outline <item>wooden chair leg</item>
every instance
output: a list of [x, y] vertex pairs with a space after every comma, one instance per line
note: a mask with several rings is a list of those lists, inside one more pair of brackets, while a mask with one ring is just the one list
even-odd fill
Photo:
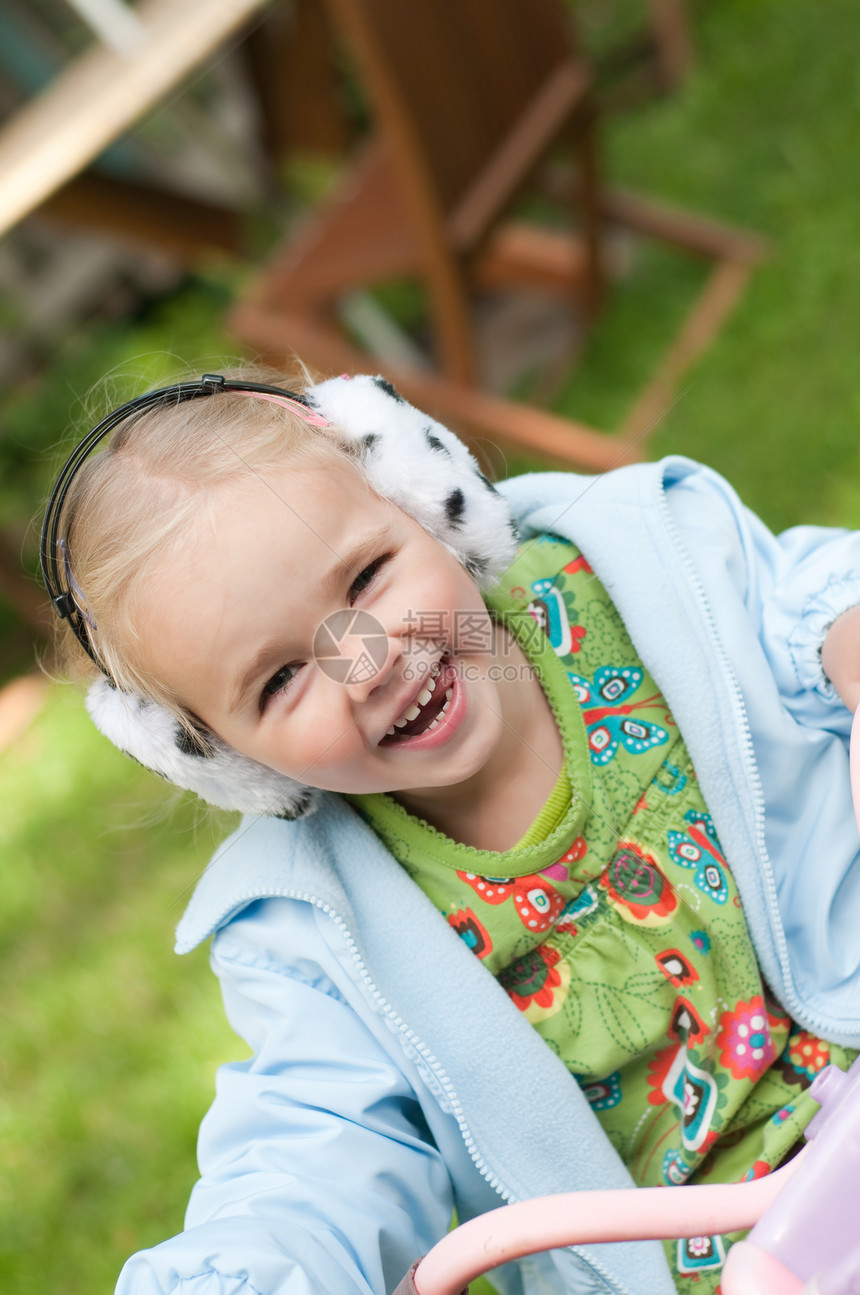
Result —
[[645, 438], [675, 402], [683, 375], [712, 342], [744, 291], [752, 268], [751, 262], [727, 259], [717, 263], [691, 308], [678, 335], [646, 387], [640, 394], [624, 420], [619, 437], [625, 443]]
[[264, 152], [275, 168], [295, 152], [311, 152], [338, 157], [344, 153], [350, 141], [351, 129], [340, 101], [340, 88], [333, 50], [334, 44], [326, 19], [325, 7], [316, 0], [296, 0], [291, 4], [272, 7], [260, 25], [251, 30], [242, 48], [250, 69], [259, 104]]
[[439, 366], [443, 373], [454, 382], [471, 385], [479, 381], [473, 326], [470, 318], [468, 296], [460, 269], [441, 247], [434, 258], [435, 262], [427, 279], [431, 308], [437, 340]]
[[664, 90], [671, 90], [681, 83], [688, 74], [692, 63], [692, 45], [684, 0], [648, 0], [653, 41], [654, 57], [660, 87]]

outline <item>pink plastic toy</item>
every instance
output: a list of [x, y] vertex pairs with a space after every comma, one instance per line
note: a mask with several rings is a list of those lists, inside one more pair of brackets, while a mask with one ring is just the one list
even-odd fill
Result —
[[[860, 1295], [860, 1192], [857, 1167], [860, 1162], [860, 1057], [847, 1074], [831, 1064], [820, 1072], [809, 1091], [822, 1108], [806, 1128], [806, 1145], [791, 1161], [770, 1175], [750, 1182], [730, 1185], [665, 1187], [556, 1195], [503, 1207], [461, 1225], [438, 1243], [405, 1277], [394, 1295], [460, 1295], [474, 1278], [504, 1263], [541, 1250], [589, 1242], [711, 1236], [751, 1228], [748, 1238], [731, 1247], [721, 1278], [722, 1295]], [[860, 707], [851, 731], [850, 772], [855, 814], [860, 830]]]

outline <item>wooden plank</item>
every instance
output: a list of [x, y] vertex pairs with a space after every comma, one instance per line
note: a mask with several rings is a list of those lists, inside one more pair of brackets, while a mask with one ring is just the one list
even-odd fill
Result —
[[100, 228], [149, 246], [157, 245], [180, 259], [193, 261], [208, 253], [225, 252], [235, 255], [244, 250], [244, 220], [241, 214], [156, 187], [120, 180], [93, 172], [86, 172], [73, 179], [41, 205], [38, 215], [88, 229]]
[[[708, 259], [719, 260], [726, 258], [754, 265], [768, 255], [769, 243], [766, 237], [750, 231], [625, 189], [600, 186], [597, 191], [596, 200], [599, 212], [604, 219], [645, 237], [653, 238], [677, 247], [685, 252]], [[550, 168], [541, 178], [541, 187], [548, 196], [558, 201], [577, 202], [581, 197], [581, 180], [567, 166]]]
[[275, 311], [283, 298], [294, 312], [308, 303], [320, 305], [324, 301], [374, 282], [420, 271], [420, 251], [387, 150], [381, 142], [371, 139], [328, 197], [268, 259], [246, 296], [257, 303], [271, 305]]
[[606, 218], [643, 235], [666, 242], [692, 254], [715, 259], [729, 258], [752, 265], [763, 259], [768, 247], [767, 240], [761, 236], [624, 190], [609, 188], [598, 193], [598, 204], [601, 212]]
[[600, 432], [589, 426], [547, 411], [487, 394], [477, 389], [423, 374], [402, 372], [391, 375], [403, 394], [470, 437], [497, 441], [507, 448], [534, 455], [550, 464], [600, 472], [642, 459], [642, 446], [636, 438]]
[[[409, 399], [461, 432], [485, 467], [491, 466], [481, 442], [495, 442], [540, 457], [549, 463], [601, 471], [642, 458], [642, 438], [606, 434], [561, 416], [503, 399], [432, 374], [388, 368], [385, 373]], [[250, 303], [240, 305], [227, 321], [231, 331], [266, 360], [291, 368], [297, 354], [313, 369], [323, 369], [331, 373], [376, 371], [377, 363], [337, 334], [334, 329], [305, 315], [268, 312]]]
[[44, 92], [22, 109], [0, 133], [0, 234], [4, 233], [97, 157], [108, 145], [167, 96], [268, 1], [260, 0], [147, 0], [135, 10], [148, 34], [134, 55], [124, 55], [100, 45], [79, 56]]
[[641, 438], [656, 425], [671, 405], [683, 373], [713, 340], [725, 320], [745, 289], [751, 270], [747, 262], [726, 260], [717, 264], [691, 309], [677, 337], [658, 367], [657, 372], [637, 399], [622, 426], [622, 439]]
[[471, 249], [480, 239], [497, 213], [507, 202], [546, 150], [547, 141], [555, 137], [590, 88], [590, 77], [586, 66], [578, 60], [570, 60], [559, 67], [530, 105], [453, 212], [446, 218], [446, 230], [451, 246], [459, 251]]
[[342, 95], [333, 39], [328, 29], [324, 7], [319, 0], [293, 0], [292, 4], [279, 4], [250, 35], [243, 48], [256, 87], [260, 113], [260, 130], [266, 155], [272, 163], [280, 163], [296, 152], [319, 153], [339, 158], [347, 151], [352, 133]]
[[575, 235], [520, 221], [510, 221], [502, 225], [494, 232], [474, 266], [475, 281], [483, 287], [517, 287], [534, 289], [566, 299], [575, 291], [582, 292], [587, 276], [587, 256], [583, 240]]
[[657, 66], [659, 80], [664, 90], [671, 90], [680, 84], [689, 74], [693, 61], [692, 44], [684, 0], [648, 0], [648, 5], [653, 41], [654, 59]]

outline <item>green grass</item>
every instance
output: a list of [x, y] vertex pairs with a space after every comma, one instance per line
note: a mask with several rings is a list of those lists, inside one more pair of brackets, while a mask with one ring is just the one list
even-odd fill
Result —
[[242, 1051], [226, 1024], [204, 949], [177, 965], [171, 951], [171, 928], [219, 833], [187, 801], [165, 806], [164, 784], [108, 748], [95, 731], [72, 690], [58, 686], [27, 734], [0, 758], [0, 860], [4, 901], [0, 915], [0, 940], [5, 1012], [0, 1118], [4, 1171], [0, 1179], [0, 1288], [23, 1295], [109, 1290], [127, 1253], [179, 1230], [193, 1174], [198, 1121], [210, 1098], [214, 1065]]
[[[771, 525], [779, 529], [801, 520], [860, 522], [860, 437], [860, 374], [855, 357], [860, 323], [860, 241], [856, 236], [860, 189], [855, 130], [860, 100], [856, 63], [860, 18], [851, 0], [809, 6], [794, 0], [724, 0], [698, 6], [695, 30], [697, 70], [682, 91], [614, 122], [605, 133], [608, 171], [615, 182], [669, 202], [756, 230], [770, 239], [771, 250], [724, 331], [684, 384], [686, 392], [666, 417], [650, 445], [650, 453], [679, 452], [702, 458], [723, 472]], [[677, 256], [649, 251], [637, 267], [629, 290], [623, 285], [584, 355], [581, 373], [571, 375], [558, 408], [603, 427], [614, 427], [647, 370], [657, 332], [665, 339], [696, 287], [694, 267], [679, 268]]]
[[[5, 1002], [0, 1104], [4, 1172], [0, 1179], [0, 1284], [7, 1295], [88, 1294], [109, 1290], [127, 1253], [178, 1230], [194, 1174], [194, 1143], [217, 1063], [243, 1051], [229, 1033], [203, 950], [178, 963], [171, 952], [172, 928], [220, 830], [185, 802], [166, 806], [164, 786], [110, 750], [94, 732], [73, 692], [57, 687], [35, 725], [0, 760], [0, 960]], [[748, 502], [777, 528], [802, 520], [860, 525], [860, 368], [855, 355], [860, 329], [860, 177], [856, 141], [860, 86], [856, 57], [860, 28], [856, 0], [692, 0], [697, 70], [676, 94], [613, 120], [605, 129], [606, 168], [617, 183], [762, 232], [772, 249], [721, 335], [690, 374], [683, 395], [657, 429], [648, 451], [689, 453], [722, 469]], [[163, 380], [187, 362], [210, 369], [236, 350], [219, 326], [238, 275], [230, 271], [198, 280], [141, 319], [79, 329], [56, 355], [50, 383], [5, 394], [0, 482], [0, 520], [23, 531], [52, 472], [64, 428], [85, 421], [89, 390], [109, 370], [118, 396]], [[614, 428], [672, 335], [701, 282], [701, 267], [668, 250], [643, 247], [558, 397], [558, 408], [600, 426]], [[9, 628], [5, 670], [17, 670], [29, 653]]]

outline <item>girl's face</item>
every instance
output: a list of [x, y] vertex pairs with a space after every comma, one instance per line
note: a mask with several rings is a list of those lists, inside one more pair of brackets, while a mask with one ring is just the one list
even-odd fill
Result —
[[342, 792], [417, 790], [462, 784], [481, 770], [499, 745], [504, 729], [493, 628], [475, 583], [456, 560], [414, 520], [374, 494], [348, 460], [324, 458], [219, 486], [200, 510], [198, 527], [180, 558], [156, 571], [148, 589], [141, 666], [167, 686], [184, 706], [239, 752], [311, 786]]

